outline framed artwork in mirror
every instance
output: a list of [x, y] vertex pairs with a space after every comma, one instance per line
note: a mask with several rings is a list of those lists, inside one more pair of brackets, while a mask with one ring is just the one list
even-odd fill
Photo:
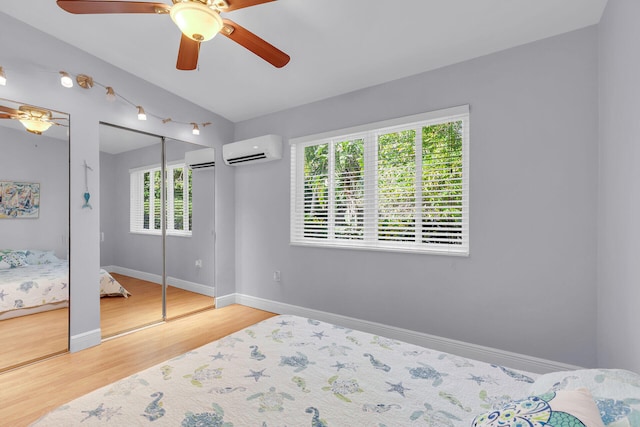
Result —
[[39, 218], [40, 196], [40, 184], [27, 182], [0, 181], [0, 219]]

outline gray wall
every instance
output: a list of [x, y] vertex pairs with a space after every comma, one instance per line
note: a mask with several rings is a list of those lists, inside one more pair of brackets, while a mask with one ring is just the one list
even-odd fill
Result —
[[68, 142], [41, 135], [36, 135], [23, 131], [0, 126], [0, 181], [36, 182], [40, 184], [40, 210], [38, 219], [0, 219], [0, 249], [30, 249], [53, 250], [59, 258], [66, 259], [68, 254], [69, 206], [68, 198], [69, 192], [69, 149]]
[[100, 243], [100, 265], [103, 266], [115, 265], [115, 260], [118, 243], [116, 239], [116, 213], [126, 208], [122, 206], [116, 205], [116, 200], [118, 187], [115, 184], [117, 176], [115, 170], [117, 166], [117, 155], [107, 153], [100, 151], [100, 196], [101, 200], [100, 207], [100, 232], [104, 234], [104, 239]]
[[[596, 363], [596, 286], [597, 120], [597, 29], [591, 27], [521, 47], [282, 112], [236, 124], [235, 140], [271, 133], [290, 138], [464, 104], [470, 104], [470, 257], [457, 257], [289, 246], [289, 149], [282, 161], [236, 168], [236, 289], [241, 293], [572, 364], [593, 367]], [[275, 269], [283, 271], [281, 284], [270, 280]]]
[[[162, 275], [162, 243], [161, 236], [130, 233], [129, 169], [161, 164], [161, 143], [157, 145], [113, 155], [101, 151], [101, 230], [104, 234], [104, 240], [101, 244], [101, 265], [105, 266], [110, 265], [133, 269], [143, 272], [158, 275]], [[166, 249], [167, 275], [176, 278], [212, 287], [214, 283], [214, 238], [213, 234], [215, 220], [214, 205], [214, 169], [198, 170], [193, 172], [193, 231], [191, 237], [177, 236], [167, 236]], [[170, 140], [166, 141], [167, 162], [183, 160], [185, 151], [202, 148], [191, 144]], [[195, 268], [196, 259], [202, 259], [203, 268]]]
[[[2, 88], [2, 97], [70, 113], [70, 134], [71, 260], [70, 291], [71, 295], [70, 324], [72, 350], [99, 343], [99, 284], [100, 249], [99, 234], [100, 227], [99, 163], [99, 121], [167, 136], [176, 139], [219, 148], [233, 138], [233, 124], [227, 120], [65, 43], [51, 37], [0, 12], [0, 50], [2, 54], [2, 64], [8, 76], [8, 85]], [[233, 292], [235, 276], [234, 244], [234, 174], [232, 168], [221, 165], [216, 171], [216, 193], [218, 197], [216, 220], [219, 225], [217, 244], [226, 249], [220, 252], [216, 274], [216, 287], [224, 294]], [[109, 103], [105, 101], [104, 92], [101, 88], [86, 90], [76, 87], [67, 90], [59, 85], [58, 70], [91, 75], [96, 81], [113, 86], [117, 92], [145, 107], [146, 112], [162, 117], [171, 117], [178, 121], [212, 122], [198, 137], [192, 135], [190, 127], [173, 123], [165, 124], [154, 118], [142, 122], [137, 120], [134, 108], [122, 102]], [[81, 209], [85, 189], [83, 161], [94, 167], [94, 181], [89, 181], [94, 210]]]
[[640, 372], [640, 307], [640, 266], [638, 262], [640, 235], [640, 146], [637, 141], [640, 130], [640, 87], [637, 82], [640, 71], [640, 59], [637, 53], [640, 28], [638, 21], [640, 14], [640, 3], [636, 0], [616, 0], [609, 1], [599, 27], [600, 99], [599, 207], [598, 256], [598, 358], [599, 365], [620, 367]]

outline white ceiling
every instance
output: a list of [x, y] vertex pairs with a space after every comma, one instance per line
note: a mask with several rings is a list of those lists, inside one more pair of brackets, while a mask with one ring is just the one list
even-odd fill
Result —
[[[197, 104], [234, 122], [241, 121], [419, 73], [594, 24], [599, 21], [607, 0], [280, 0], [223, 14], [290, 55], [292, 59], [283, 69], [277, 69], [225, 37], [219, 36], [201, 46], [199, 69], [194, 71], [179, 71], [174, 68], [181, 34], [168, 15], [72, 15], [61, 10], [54, 0], [2, 1], [0, 11], [12, 16]], [[170, 4], [172, 0], [158, 0]]]

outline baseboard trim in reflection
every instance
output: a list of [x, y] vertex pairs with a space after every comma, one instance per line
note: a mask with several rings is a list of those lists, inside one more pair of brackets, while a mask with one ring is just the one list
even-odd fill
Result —
[[[170, 286], [212, 297], [215, 297], [215, 287], [167, 276], [167, 282]], [[154, 274], [123, 267], [113, 265], [100, 267], [111, 273], [115, 273], [154, 283], [160, 284], [162, 283], [162, 279], [161, 275]]]

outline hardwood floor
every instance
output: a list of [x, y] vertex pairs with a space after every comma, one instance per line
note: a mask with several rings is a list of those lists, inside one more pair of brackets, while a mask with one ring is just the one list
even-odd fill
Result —
[[68, 353], [0, 374], [0, 425], [21, 426], [30, 424], [49, 411], [86, 393], [220, 338], [257, 322], [271, 317], [275, 314], [239, 305], [232, 305], [220, 309], [208, 310], [109, 340], [98, 346], [74, 353]]

